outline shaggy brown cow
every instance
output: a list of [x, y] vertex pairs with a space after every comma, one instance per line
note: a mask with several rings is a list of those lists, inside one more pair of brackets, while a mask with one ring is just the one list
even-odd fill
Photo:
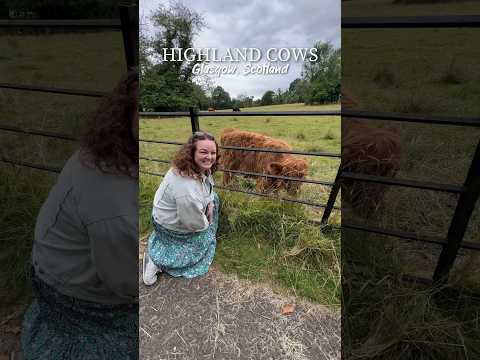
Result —
[[[308, 168], [307, 162], [303, 159], [289, 154], [233, 150], [223, 149], [221, 164], [224, 169], [235, 170], [299, 178], [304, 179], [307, 174]], [[221, 146], [233, 146], [251, 148], [263, 148], [283, 150], [292, 150], [289, 144], [281, 140], [275, 139], [258, 133], [243, 131], [236, 129], [225, 129], [221, 136]], [[260, 192], [277, 192], [282, 189], [286, 190], [289, 194], [294, 195], [297, 193], [301, 183], [297, 181], [269, 178], [254, 176], [246, 176], [256, 178], [256, 189]], [[225, 185], [229, 183], [234, 175], [234, 173], [224, 172], [223, 183]]]
[[[342, 121], [342, 170], [350, 172], [381, 176], [393, 177], [399, 169], [401, 153], [400, 136], [397, 128], [384, 128], [374, 127], [368, 124], [364, 120], [344, 119]], [[385, 186], [373, 183], [345, 180], [342, 189], [342, 200], [350, 204], [353, 208], [375, 210], [379, 206], [385, 190]], [[346, 90], [342, 90], [342, 109], [359, 111], [360, 107]]]

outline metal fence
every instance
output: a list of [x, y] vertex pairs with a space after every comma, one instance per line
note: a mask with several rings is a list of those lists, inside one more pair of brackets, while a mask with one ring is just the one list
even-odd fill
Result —
[[[413, 181], [375, 177], [359, 174], [341, 174], [340, 178], [348, 178], [358, 181], [368, 181], [381, 184], [385, 184], [452, 193], [459, 195], [456, 207], [446, 236], [437, 238], [425, 237], [418, 236], [414, 233], [376, 228], [359, 224], [353, 224], [343, 221], [341, 227], [369, 232], [440, 245], [442, 249], [433, 276], [434, 283], [441, 284], [447, 283], [448, 277], [460, 249], [480, 250], [480, 244], [463, 241], [469, 222], [480, 194], [480, 140], [477, 144], [465, 181], [462, 186], [450, 184], [430, 184]], [[342, 19], [342, 29], [393, 29], [416, 28], [459, 28], [480, 27], [480, 16], [440, 16], [398, 17], [355, 17]], [[342, 116], [361, 119], [384, 120], [471, 127], [480, 127], [480, 118], [463, 118], [441, 117], [383, 113], [343, 111]]]
[[[433, 237], [421, 236], [416, 233], [352, 223], [342, 219], [341, 228], [350, 229], [438, 245], [443, 247], [433, 278], [435, 282], [446, 282], [451, 268], [460, 248], [471, 250], [480, 250], [480, 243], [462, 241], [469, 221], [480, 193], [480, 140], [476, 148], [466, 179], [463, 185], [437, 183], [357, 173], [345, 172], [340, 165], [334, 182], [302, 179], [258, 173], [220, 169], [220, 171], [244, 175], [280, 179], [330, 186], [331, 190], [327, 203], [323, 204], [250, 191], [217, 186], [218, 188], [307, 205], [324, 208], [321, 223], [322, 227], [327, 225], [332, 210], [340, 208], [334, 206], [342, 181], [346, 179], [395, 186], [450, 193], [459, 195], [458, 202], [446, 237]], [[160, 112], [140, 113], [142, 118], [177, 117], [190, 117], [192, 133], [200, 130], [199, 117], [252, 116], [324, 116], [341, 115], [346, 118], [355, 118], [362, 120], [396, 121], [434, 125], [471, 127], [480, 128], [480, 118], [430, 117], [419, 115], [392, 113], [379, 113], [354, 111], [278, 112], [194, 112], [192, 107], [189, 112]], [[223, 149], [245, 151], [283, 153], [310, 156], [319, 156], [337, 158], [341, 159], [341, 154], [317, 152], [287, 151], [268, 149], [234, 147], [230, 146], [219, 146]], [[166, 141], [153, 139], [140, 139], [139, 142], [175, 145], [184, 145], [180, 142]], [[140, 159], [168, 164], [169, 160], [140, 157]], [[163, 174], [140, 170], [141, 173], [157, 176], [163, 176]], [[414, 279], [423, 282], [428, 279]]]
[[[319, 204], [295, 199], [274, 197], [281, 200], [325, 208], [321, 223], [326, 225], [331, 212], [335, 208], [334, 204], [343, 179], [369, 182], [393, 186], [398, 186], [457, 194], [459, 198], [446, 237], [430, 237], [420, 236], [415, 233], [350, 223], [342, 219], [342, 228], [362, 231], [438, 245], [442, 248], [433, 277], [434, 283], [446, 283], [449, 274], [460, 248], [472, 250], [480, 250], [480, 244], [463, 241], [468, 224], [480, 194], [480, 140], [473, 155], [468, 173], [463, 185], [436, 183], [344, 172], [339, 168], [334, 182], [326, 182], [315, 180], [302, 180], [286, 177], [275, 177], [286, 180], [299, 181], [332, 187], [327, 204]], [[276, 116], [318, 116], [335, 115], [362, 120], [394, 121], [480, 128], [480, 118], [437, 117], [394, 113], [381, 113], [350, 111], [334, 112], [245, 112], [225, 113], [202, 112], [196, 113], [192, 109], [188, 112], [141, 113], [142, 117], [153, 116], [182, 117], [189, 116], [193, 131], [199, 130], [199, 116], [257, 116], [261, 115]], [[425, 28], [448, 27], [480, 27], [480, 16], [444, 16], [434, 17], [342, 18], [342, 28]], [[121, 22], [111, 24], [112, 29], [122, 29], [128, 68], [138, 63], [138, 54], [134, 51], [137, 34], [137, 30], [131, 27], [132, 12], [130, 8], [121, 8]], [[39, 91], [72, 95], [102, 97], [104, 93], [90, 91], [0, 83], [0, 88], [30, 91]], [[42, 27], [71, 26], [77, 28], [91, 28], [97, 25], [75, 22], [70, 24], [48, 23], [32, 20], [16, 21], [0, 21], [0, 27]], [[75, 140], [70, 134], [61, 134], [35, 129], [22, 129], [6, 125], [0, 126], [0, 130], [71, 140]], [[233, 147], [227, 147], [234, 150], [279, 152], [310, 156], [323, 156], [335, 158], [341, 158], [340, 154], [294, 151], [290, 152], [267, 149], [244, 149]], [[2, 158], [2, 162], [55, 172], [61, 169], [44, 165]], [[233, 173], [253, 176], [274, 177], [270, 175], [228, 170]], [[180, 145], [182, 143], [143, 139], [143, 142]], [[258, 193], [252, 191], [236, 190], [250, 194], [271, 197], [271, 195]], [[142, 157], [140, 159], [169, 163], [169, 161]], [[97, 24], [100, 28], [109, 27], [104, 24]], [[144, 173], [155, 175], [163, 175], [149, 172]], [[429, 279], [416, 279], [423, 281]]]
[[[86, 30], [84, 31], [95, 30], [108, 29], [122, 32], [124, 54], [128, 71], [138, 65], [138, 12], [136, 6], [120, 6], [120, 19], [76, 20], [0, 20], [0, 29], [37, 29]], [[93, 97], [100, 98], [109, 94], [105, 92], [77, 89], [70, 89], [48, 86], [41, 86], [25, 84], [16, 84], [0, 82], [0, 89], [40, 92], [76, 96]], [[41, 136], [65, 140], [76, 140], [75, 137], [69, 134], [63, 134], [37, 129], [20, 128], [15, 126], [5, 125], [0, 125], [0, 131]], [[0, 162], [52, 172], [59, 173], [61, 169], [54, 166], [22, 161], [1, 156]]]
[[[151, 117], [189, 117], [191, 125], [192, 133], [200, 130], [199, 121], [199, 116], [206, 117], [233, 116], [237, 117], [262, 116], [289, 116], [293, 115], [302, 116], [339, 116], [341, 111], [325, 111], [307, 112], [303, 111], [289, 112], [211, 112], [205, 111], [195, 112], [191, 107], [189, 112], [143, 112], [139, 115], [144, 118]], [[290, 151], [284, 150], [256, 148], [247, 148], [231, 146], [220, 146], [221, 149], [237, 150], [242, 151], [277, 153], [336, 158], [340, 160], [341, 156], [339, 153], [321, 152]], [[327, 186], [334, 187], [336, 183], [332, 182], [310, 179], [302, 179], [291, 177], [250, 172], [220, 168], [218, 171], [241, 175], [245, 175], [257, 177], [264, 177]], [[288, 202], [302, 204], [314, 207], [325, 208], [329, 208], [330, 213], [333, 209], [340, 210], [332, 203], [331, 205], [291, 198], [277, 196], [253, 191], [229, 188], [221, 186], [216, 186], [217, 188], [259, 196], [276, 199]], [[165, 141], [153, 139], [139, 139], [140, 142], [151, 143], [175, 145], [184, 145], [179, 142]], [[168, 164], [170, 161], [162, 159], [156, 159], [145, 157], [141, 157], [138, 159]], [[149, 172], [140, 170], [141, 173], [158, 176], [163, 176], [164, 174]]]

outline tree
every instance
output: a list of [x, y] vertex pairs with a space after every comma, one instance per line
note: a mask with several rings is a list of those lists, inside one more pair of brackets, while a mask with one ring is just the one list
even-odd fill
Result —
[[193, 48], [193, 39], [205, 26], [205, 22], [199, 14], [180, 3], [173, 3], [170, 8], [160, 5], [159, 9], [153, 14], [151, 18], [157, 30], [155, 37], [152, 41], [152, 46], [156, 54], [164, 67], [176, 73], [181, 79], [187, 81], [192, 79], [192, 68], [198, 61], [198, 54], [193, 54], [194, 60], [187, 60], [182, 57], [182, 61], [165, 61], [163, 54], [164, 49], [170, 50], [176, 48], [186, 49]]
[[205, 25], [204, 21], [200, 15], [180, 3], [172, 3], [169, 7], [160, 5], [151, 17], [156, 30], [155, 34], [151, 37], [142, 32], [140, 38], [141, 89], [141, 106], [144, 111], [173, 111], [186, 110], [191, 106], [202, 107], [205, 103], [205, 96], [200, 94], [201, 88], [193, 83], [192, 66], [196, 63], [196, 59], [192, 61], [185, 60], [179, 61], [167, 61], [163, 57], [163, 49], [170, 50], [176, 48], [193, 48], [193, 40], [195, 36]]
[[272, 105], [273, 103], [273, 98], [275, 94], [272, 90], [269, 90], [265, 92], [261, 99], [261, 105]]
[[224, 109], [232, 107], [232, 103], [231, 98], [228, 92], [227, 92], [220, 86], [218, 86], [213, 90], [212, 95], [212, 104], [215, 108], [220, 109]]
[[308, 60], [304, 63], [303, 76], [303, 80], [310, 82], [310, 88], [305, 95], [305, 102], [309, 104], [331, 102], [338, 101], [340, 95], [341, 79], [341, 57], [339, 48], [335, 49], [331, 43], [322, 43], [318, 42], [314, 46], [317, 50], [318, 59], [314, 63]]
[[234, 106], [246, 108], [247, 107], [251, 107], [253, 104], [253, 96], [249, 96], [246, 94], [240, 94], [235, 100]]

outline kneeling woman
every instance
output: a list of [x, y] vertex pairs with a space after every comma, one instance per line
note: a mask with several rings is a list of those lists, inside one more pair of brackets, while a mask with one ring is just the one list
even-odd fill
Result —
[[219, 159], [218, 145], [213, 136], [203, 132], [196, 132], [180, 150], [176, 155], [171, 167], [165, 176], [154, 197], [152, 214], [154, 229], [148, 240], [148, 252], [143, 255], [143, 280], [146, 285], [151, 285], [156, 282], [158, 273], [163, 271], [175, 277], [182, 277], [191, 278], [205, 274], [213, 260], [216, 244], [216, 234], [218, 226], [219, 202], [218, 196], [213, 190], [213, 175], [216, 170]]

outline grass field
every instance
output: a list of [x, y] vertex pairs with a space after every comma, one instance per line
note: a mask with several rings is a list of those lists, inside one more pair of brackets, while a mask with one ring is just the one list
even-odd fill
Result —
[[[317, 226], [308, 223], [309, 219], [320, 219], [323, 210], [273, 201], [232, 192], [219, 191], [223, 206], [219, 236], [220, 240], [215, 262], [223, 271], [236, 273], [247, 278], [279, 284], [296, 294], [324, 304], [339, 306], [339, 292], [340, 240], [339, 233], [322, 234]], [[319, 117], [275, 117], [271, 116], [241, 117], [233, 115], [222, 117], [200, 117], [200, 128], [211, 133], [218, 138], [223, 129], [231, 127], [258, 132], [287, 141], [295, 150], [340, 152], [340, 118], [335, 116]], [[191, 134], [189, 118], [141, 119], [140, 138], [185, 142]], [[141, 194], [140, 232], [143, 238], [151, 231], [150, 218], [152, 198], [162, 178], [141, 174], [140, 182]], [[308, 179], [333, 181], [339, 164], [339, 159], [312, 156], [307, 159], [309, 166]], [[166, 160], [171, 159], [179, 146], [147, 143], [140, 143], [140, 156]], [[325, 204], [330, 188], [312, 184], [304, 184], [298, 198]], [[339, 105], [321, 106], [305, 106], [301, 104], [288, 104], [247, 109], [252, 111], [327, 110], [339, 109]], [[141, 169], [164, 174], [170, 165], [141, 160]], [[254, 181], [238, 178], [234, 186], [254, 190]], [[331, 218], [332, 223], [340, 223], [340, 214], [336, 211]], [[221, 184], [221, 174], [217, 173], [216, 182]]]

